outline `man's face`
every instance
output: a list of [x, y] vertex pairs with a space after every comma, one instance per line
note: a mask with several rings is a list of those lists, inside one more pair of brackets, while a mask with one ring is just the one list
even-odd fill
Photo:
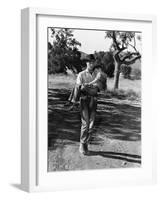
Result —
[[94, 61], [90, 61], [88, 62], [87, 63], [87, 68], [91, 73], [93, 71], [94, 65]]

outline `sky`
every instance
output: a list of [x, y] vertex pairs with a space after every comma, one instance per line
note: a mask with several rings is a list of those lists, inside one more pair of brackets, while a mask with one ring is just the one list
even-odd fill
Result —
[[95, 51], [105, 51], [109, 50], [109, 48], [111, 44], [111, 40], [109, 39], [105, 39], [105, 31], [101, 31], [85, 30], [75, 30], [74, 33], [74, 35], [78, 41], [80, 41], [82, 45], [80, 48], [80, 50], [86, 53], [93, 53]]
[[[90, 53], [94, 53], [94, 51], [108, 51], [110, 47], [112, 40], [108, 38], [105, 39], [105, 31], [87, 30], [78, 30], [74, 29], [73, 33], [75, 38], [81, 43], [81, 47], [79, 47], [79, 50], [88, 54]], [[137, 40], [137, 47], [140, 52], [141, 52], [141, 42]], [[49, 28], [49, 38], [48, 38], [51, 43], [53, 42], [53, 38], [51, 36], [51, 32]]]

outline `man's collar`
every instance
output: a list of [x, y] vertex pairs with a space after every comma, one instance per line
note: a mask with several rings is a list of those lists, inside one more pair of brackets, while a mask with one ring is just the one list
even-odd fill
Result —
[[88, 73], [90, 73], [92, 76], [93, 72], [89, 72], [89, 70], [88, 69], [84, 70]]

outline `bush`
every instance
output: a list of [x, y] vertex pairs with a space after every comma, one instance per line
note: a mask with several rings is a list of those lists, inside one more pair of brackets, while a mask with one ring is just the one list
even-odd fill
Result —
[[110, 64], [106, 66], [106, 71], [107, 77], [112, 78], [114, 77], [114, 73], [115, 67], [114, 63], [110, 63]]
[[122, 73], [124, 78], [126, 79], [130, 79], [131, 77], [131, 75], [130, 77], [132, 69], [131, 66], [123, 65], [121, 67], [121, 73]]
[[141, 69], [137, 68], [135, 68], [132, 70], [131, 77], [132, 75], [132, 79], [136, 80], [140, 80], [141, 78]]

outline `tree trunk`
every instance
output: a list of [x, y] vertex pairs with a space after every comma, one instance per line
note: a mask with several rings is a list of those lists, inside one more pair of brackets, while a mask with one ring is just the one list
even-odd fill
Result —
[[118, 89], [119, 85], [119, 81], [120, 71], [121, 63], [115, 62], [115, 68], [114, 81], [114, 90]]

